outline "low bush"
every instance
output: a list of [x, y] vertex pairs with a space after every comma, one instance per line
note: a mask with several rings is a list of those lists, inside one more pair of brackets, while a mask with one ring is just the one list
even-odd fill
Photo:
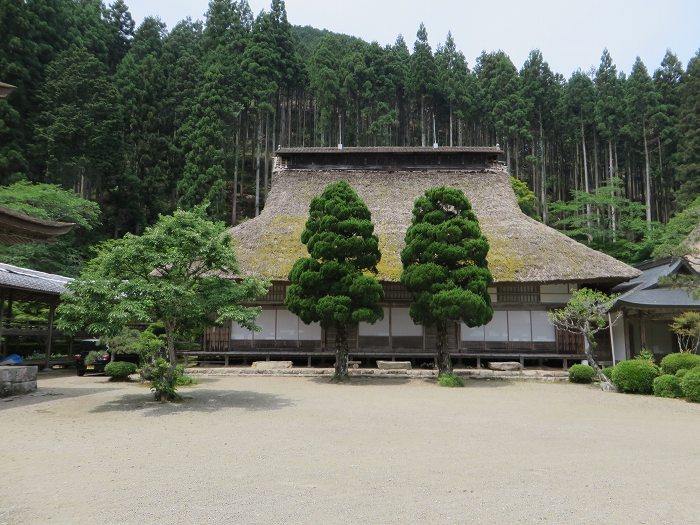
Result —
[[595, 370], [591, 366], [587, 365], [580, 364], [576, 364], [570, 367], [568, 372], [569, 382], [576, 383], [592, 383], [593, 379], [595, 375]]
[[612, 381], [621, 392], [629, 393], [650, 394], [653, 392], [653, 380], [660, 375], [660, 369], [652, 362], [645, 359], [633, 359], [618, 363], [612, 372]]
[[178, 377], [182, 375], [182, 370], [178, 371], [178, 367], [171, 367], [168, 361], [163, 358], [159, 358], [150, 364], [143, 367], [141, 371], [142, 377], [151, 383], [151, 387], [156, 401], [172, 401], [179, 400], [181, 396], [177, 395]]
[[684, 377], [687, 373], [690, 370], [684, 368], [678, 369], [674, 375], [680, 379]]
[[185, 386], [197, 384], [197, 382], [195, 378], [186, 374], [183, 365], [178, 365], [176, 368], [176, 386]]
[[653, 352], [650, 350], [646, 348], [642, 348], [637, 356], [633, 357], [636, 359], [648, 360], [654, 362], [655, 362], [655, 358]]
[[464, 387], [465, 385], [464, 380], [460, 377], [454, 374], [443, 374], [438, 377], [438, 385], [446, 387]]
[[136, 373], [137, 367], [134, 363], [118, 361], [111, 362], [106, 365], [104, 370], [106, 375], [110, 376], [112, 380], [119, 381], [127, 380], [130, 374]]
[[700, 402], [700, 367], [695, 367], [687, 372], [681, 380], [681, 387], [683, 394], [689, 402]]
[[674, 375], [666, 374], [654, 378], [653, 382], [653, 394], [658, 397], [673, 398], [683, 397], [683, 394], [680, 383], [680, 379]]
[[612, 381], [612, 373], [615, 367], [613, 366], [609, 367], [606, 367], [602, 369], [603, 374], [609, 379]]
[[688, 369], [688, 370], [700, 365], [700, 355], [685, 353], [673, 353], [665, 356], [661, 361], [661, 368], [665, 374], [675, 374], [680, 369]]

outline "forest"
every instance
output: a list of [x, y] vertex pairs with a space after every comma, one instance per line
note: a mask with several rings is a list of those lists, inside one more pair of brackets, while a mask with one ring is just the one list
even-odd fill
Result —
[[[540, 50], [533, 49], [520, 70], [503, 51], [482, 51], [471, 64], [449, 34], [433, 51], [421, 22], [412, 44], [399, 35], [391, 46], [289, 23], [283, 0], [272, 0], [270, 8], [255, 16], [245, 0], [211, 0], [203, 21], [183, 20], [170, 30], [156, 17], [148, 17], [137, 27], [124, 0], [105, 5], [99, 0], [0, 0], [0, 80], [18, 87], [0, 106], [0, 204], [49, 218], [77, 222], [77, 230], [55, 245], [0, 247], [4, 261], [75, 276], [92, 245], [100, 240], [141, 232], [160, 215], [207, 202], [209, 215], [230, 225], [260, 213], [270, 184], [274, 151], [280, 146], [335, 146], [342, 139], [344, 146], [491, 146], [500, 144], [511, 173], [535, 202], [531, 214], [583, 242], [632, 263], [672, 252], [700, 219], [700, 52], [685, 65], [669, 50], [660, 64], [648, 67], [638, 58], [629, 73], [619, 71], [608, 51], [603, 48], [599, 67], [567, 76], [551, 70]], [[59, 193], [63, 188], [91, 202], [77, 204]]]

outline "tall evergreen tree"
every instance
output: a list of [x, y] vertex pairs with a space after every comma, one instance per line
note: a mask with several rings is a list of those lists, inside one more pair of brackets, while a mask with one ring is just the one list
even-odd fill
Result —
[[428, 144], [427, 138], [430, 134], [426, 124], [426, 102], [430, 105], [435, 88], [436, 74], [435, 62], [430, 44], [429, 45], [427, 31], [422, 21], [417, 32], [413, 50], [409, 63], [408, 87], [413, 96], [420, 113], [420, 134], [421, 146], [426, 147]]
[[693, 201], [700, 193], [700, 50], [688, 63], [684, 79], [680, 88], [681, 101], [679, 111], [679, 119], [678, 123], [679, 133], [678, 152], [676, 156], [676, 164], [678, 172], [679, 187], [676, 196], [678, 203], [682, 207]]
[[289, 274], [290, 285], [285, 300], [285, 305], [305, 323], [319, 322], [326, 331], [332, 330], [335, 336], [336, 358], [334, 379], [342, 381], [348, 378], [348, 352], [347, 331], [362, 322], [373, 323], [383, 318], [383, 311], [379, 303], [383, 297], [382, 287], [371, 273], [376, 273], [381, 256], [370, 212], [365, 204], [345, 180], [326, 186], [322, 194], [314, 198], [310, 204], [309, 215], [301, 240], [307, 247], [310, 256], [298, 259]]
[[628, 134], [643, 144], [644, 158], [644, 192], [646, 208], [646, 217], [647, 223], [651, 224], [652, 218], [652, 182], [650, 152], [649, 143], [651, 139], [652, 124], [656, 113], [660, 110], [659, 99], [652, 80], [643, 62], [638, 56], [626, 83], [627, 101], [628, 108], [627, 125]]
[[452, 373], [452, 363], [447, 344], [448, 325], [462, 321], [471, 327], [484, 325], [490, 321], [493, 313], [488, 288], [492, 281], [486, 258], [489, 250], [489, 243], [482, 234], [476, 217], [467, 198], [461, 190], [445, 187], [436, 187], [429, 190], [415, 201], [412, 220], [405, 237], [406, 245], [400, 254], [404, 269], [400, 280], [413, 295], [409, 313], [415, 322], [423, 325], [426, 329], [434, 327], [436, 331], [436, 355], [440, 375]]

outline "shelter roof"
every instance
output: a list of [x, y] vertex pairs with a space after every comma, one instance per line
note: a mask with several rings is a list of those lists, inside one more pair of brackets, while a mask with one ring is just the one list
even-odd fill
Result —
[[57, 300], [59, 295], [67, 291], [66, 285], [73, 280], [72, 278], [19, 267], [3, 263], [0, 263], [0, 288], [3, 292], [12, 291], [15, 298], [22, 300], [35, 300], [45, 302], [52, 302]]
[[273, 280], [285, 280], [294, 262], [300, 257], [307, 256], [306, 248], [300, 240], [312, 198], [320, 194], [328, 184], [346, 179], [368, 206], [379, 238], [382, 259], [378, 267], [378, 279], [395, 283], [399, 280], [402, 269], [400, 257], [406, 231], [411, 222], [414, 200], [431, 187], [445, 185], [462, 189], [470, 200], [490, 245], [488, 261], [496, 283], [593, 282], [616, 283], [638, 276], [639, 271], [611, 257], [591, 249], [522, 213], [519, 208], [506, 169], [497, 165], [488, 169], [468, 170], [384, 171], [380, 173], [357, 170], [289, 170], [278, 167], [273, 174], [272, 185], [262, 214], [231, 229], [242, 274], [263, 276]]
[[38, 242], [52, 242], [56, 236], [62, 235], [68, 232], [74, 225], [74, 223], [69, 223], [42, 219], [30, 216], [12, 209], [0, 207], [0, 243], [5, 244], [14, 244]]

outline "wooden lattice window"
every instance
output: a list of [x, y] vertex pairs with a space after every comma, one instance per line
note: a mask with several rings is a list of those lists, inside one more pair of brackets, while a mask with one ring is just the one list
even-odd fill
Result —
[[273, 303], [283, 303], [285, 298], [286, 292], [286, 283], [273, 283], [272, 285], [266, 294], [258, 299], [256, 302]]
[[497, 302], [514, 303], [540, 303], [540, 285], [520, 285], [501, 285], [497, 287]]
[[412, 294], [407, 290], [405, 286], [399, 283], [384, 283], [384, 290], [385, 300], [390, 301], [403, 301], [410, 302], [412, 299]]

